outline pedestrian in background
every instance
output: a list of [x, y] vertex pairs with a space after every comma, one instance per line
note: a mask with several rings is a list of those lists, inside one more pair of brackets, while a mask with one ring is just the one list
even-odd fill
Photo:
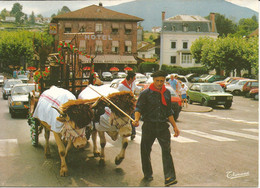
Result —
[[144, 180], [149, 181], [153, 181], [153, 173], [150, 154], [151, 154], [152, 146], [156, 138], [161, 146], [163, 167], [165, 182], [165, 187], [177, 183], [174, 165], [171, 153], [171, 135], [168, 122], [171, 124], [174, 130], [174, 137], [179, 137], [180, 132], [174, 120], [173, 113], [171, 106], [171, 95], [169, 90], [164, 85], [167, 74], [163, 71], [157, 71], [151, 75], [153, 78], [153, 82], [148, 88], [141, 92], [136, 105], [135, 114], [135, 120], [133, 123], [134, 126], [138, 126], [141, 115], [143, 122], [142, 128], [141, 149], [141, 156], [142, 168], [144, 176]]
[[[120, 83], [117, 89], [120, 91], [132, 91], [133, 93], [134, 94], [136, 90], [141, 90], [141, 88], [135, 85], [137, 84], [135, 84], [136, 74], [132, 71], [128, 71], [126, 78]], [[132, 124], [132, 123], [131, 121], [132, 130], [131, 140], [134, 140], [136, 133], [135, 127]], [[134, 120], [134, 114], [133, 114], [131, 116]]]
[[187, 100], [187, 89], [189, 88], [185, 87], [185, 85], [183, 82], [180, 89], [181, 98], [182, 102], [182, 107], [184, 107], [184, 102], [186, 105], [186, 109], [188, 107]]
[[175, 75], [175, 77], [172, 75], [171, 74], [169, 81], [168, 81], [172, 88], [176, 91], [177, 90], [177, 86], [178, 80], [177, 79], [177, 75]]

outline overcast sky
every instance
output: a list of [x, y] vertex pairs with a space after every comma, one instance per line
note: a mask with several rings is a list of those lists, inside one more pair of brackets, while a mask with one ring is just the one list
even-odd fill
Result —
[[[58, 10], [65, 6], [69, 7], [71, 11], [77, 10], [84, 7], [94, 4], [98, 6], [99, 2], [102, 2], [103, 6], [111, 6], [116, 5], [127, 2], [134, 1], [136, 0], [96, 0], [74, 1], [58, 1], [52, 0], [54, 1], [0, 1], [0, 11], [1, 11], [5, 8], [9, 11], [11, 10], [13, 5], [15, 2], [19, 2], [23, 7], [23, 12], [29, 15], [34, 11], [35, 16], [36, 15], [41, 14], [45, 17], [50, 17], [50, 12], [57, 14]], [[259, 12], [259, 7], [258, 9], [259, 4], [258, 0], [225, 0], [227, 1], [236, 4], [240, 6], [246, 7], [258, 12]]]

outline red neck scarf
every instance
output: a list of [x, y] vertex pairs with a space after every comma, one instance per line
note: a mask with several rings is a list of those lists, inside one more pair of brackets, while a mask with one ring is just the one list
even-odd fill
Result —
[[121, 83], [126, 87], [129, 89], [130, 89], [131, 92], [132, 90], [132, 89], [126, 81], [126, 79], [124, 79]]
[[153, 91], [159, 92], [161, 95], [162, 104], [166, 106], [167, 106], [166, 99], [165, 101], [164, 93], [166, 90], [166, 88], [164, 84], [162, 88], [160, 89], [162, 90], [159, 90], [154, 87], [154, 83], [153, 83], [149, 86], [149, 90], [150, 89]]

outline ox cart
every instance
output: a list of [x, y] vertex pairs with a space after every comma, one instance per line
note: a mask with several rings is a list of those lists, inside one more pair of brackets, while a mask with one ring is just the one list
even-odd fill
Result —
[[[38, 85], [37, 91], [34, 91], [29, 94], [29, 104], [28, 123], [30, 127], [31, 140], [33, 146], [38, 146], [38, 139], [39, 135], [42, 131], [42, 127], [39, 124], [38, 120], [32, 116], [40, 96], [45, 90], [49, 89], [52, 85], [68, 90], [77, 97], [80, 92], [90, 84], [100, 84], [98, 78], [95, 77], [94, 70], [94, 66], [93, 61], [94, 57], [89, 56], [80, 51], [75, 48], [71, 44], [64, 42], [60, 42], [58, 48], [58, 53], [53, 53], [48, 55], [49, 64], [46, 68], [45, 62], [40, 64], [40, 69], [34, 73], [34, 80]], [[89, 71], [85, 71], [85, 68], [78, 57], [82, 55], [89, 59], [91, 63]]]

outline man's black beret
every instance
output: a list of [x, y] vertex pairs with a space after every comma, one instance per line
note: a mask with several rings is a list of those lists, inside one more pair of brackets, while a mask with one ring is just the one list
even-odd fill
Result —
[[168, 74], [164, 71], [160, 70], [155, 72], [150, 76], [153, 77], [166, 77]]

